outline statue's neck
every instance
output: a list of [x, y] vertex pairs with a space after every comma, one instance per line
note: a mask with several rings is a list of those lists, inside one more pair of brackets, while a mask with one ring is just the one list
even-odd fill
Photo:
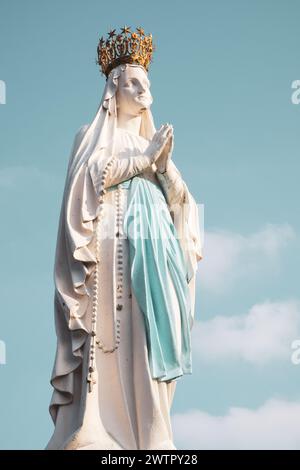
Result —
[[140, 135], [141, 120], [141, 116], [139, 115], [136, 116], [125, 113], [118, 113], [117, 123], [117, 127], [121, 128], [131, 133], [138, 135]]

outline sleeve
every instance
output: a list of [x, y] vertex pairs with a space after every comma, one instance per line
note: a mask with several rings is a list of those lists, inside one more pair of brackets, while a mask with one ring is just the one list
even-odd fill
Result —
[[133, 157], [113, 158], [105, 156], [93, 159], [88, 165], [91, 177], [97, 196], [99, 197], [102, 179], [105, 174], [105, 181], [104, 190], [112, 186], [129, 179], [136, 175], [141, 173], [150, 166], [151, 166], [153, 162], [151, 157], [143, 155]]
[[161, 185], [168, 203], [171, 207], [174, 204], [179, 204], [183, 202], [185, 196], [186, 186], [179, 171], [171, 159], [166, 170], [163, 174], [157, 170], [156, 173], [158, 179]]
[[141, 156], [121, 158], [114, 159], [112, 164], [109, 168], [109, 170], [106, 178], [106, 182], [104, 188], [106, 189], [121, 182], [129, 179], [138, 174], [142, 173], [146, 169], [152, 164], [152, 158], [145, 155], [141, 155]]

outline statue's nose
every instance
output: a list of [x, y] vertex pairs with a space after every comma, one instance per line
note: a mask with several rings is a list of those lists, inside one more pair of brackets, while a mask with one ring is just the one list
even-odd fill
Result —
[[140, 83], [139, 90], [139, 94], [143, 94], [146, 93], [147, 89], [146, 86], [145, 86], [141, 84]]

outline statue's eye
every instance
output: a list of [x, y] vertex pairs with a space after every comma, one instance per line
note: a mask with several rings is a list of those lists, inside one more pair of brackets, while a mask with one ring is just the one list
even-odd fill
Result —
[[[139, 80], [135, 78], [130, 78], [132, 79], [128, 79], [126, 83], [126, 86], [131, 84], [136, 85], [140, 84], [140, 81]], [[149, 86], [150, 88], [150, 81], [148, 85], [148, 83], [143, 83], [146, 85], [144, 86]]]

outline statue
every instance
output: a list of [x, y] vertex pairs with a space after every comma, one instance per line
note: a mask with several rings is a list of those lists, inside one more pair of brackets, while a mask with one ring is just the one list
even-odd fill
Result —
[[154, 48], [151, 35], [146, 36], [141, 27], [132, 33], [128, 26], [118, 35], [112, 30], [107, 41], [101, 38], [98, 47], [98, 62], [106, 78], [106, 85], [96, 115], [91, 124], [80, 128], [75, 138], [69, 161], [60, 215], [54, 268], [55, 296], [54, 300], [57, 347], [51, 381], [54, 389], [49, 409], [55, 428], [46, 449], [72, 450], [175, 449], [170, 419], [170, 411], [177, 381], [183, 374], [192, 374], [191, 333], [194, 317], [196, 269], [202, 255], [197, 205], [172, 159], [174, 132], [172, 125], [164, 124], [156, 131], [150, 109], [152, 102], [148, 70]]

